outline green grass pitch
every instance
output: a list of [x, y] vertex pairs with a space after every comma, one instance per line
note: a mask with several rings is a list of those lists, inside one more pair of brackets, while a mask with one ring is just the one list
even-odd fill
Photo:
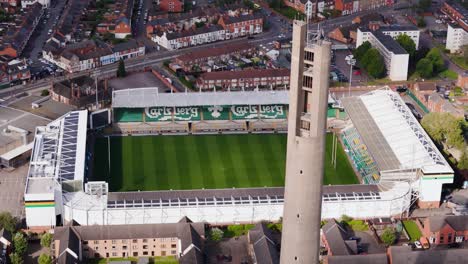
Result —
[[[138, 136], [110, 137], [110, 150], [111, 168], [109, 172], [108, 138], [98, 138], [95, 145], [95, 165], [93, 180], [104, 180], [108, 182], [110, 191], [135, 191], [197, 189], [260, 187], [266, 186], [270, 187], [284, 186], [285, 163], [286, 153], [286, 134], [243, 134], [239, 135], [208, 135], [186, 136]], [[354, 172], [341, 146], [338, 146], [336, 171], [330, 163], [331, 157], [332, 136], [327, 134], [326, 164], [324, 184], [353, 184], [358, 182]]]

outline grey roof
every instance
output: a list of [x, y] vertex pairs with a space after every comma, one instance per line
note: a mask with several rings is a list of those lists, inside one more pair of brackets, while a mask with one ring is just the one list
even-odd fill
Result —
[[142, 45], [135, 40], [133, 39], [131, 39], [127, 41], [122, 43], [117, 44], [112, 47], [112, 51], [115, 53], [116, 52], [126, 51], [132, 49], [136, 49], [140, 47], [142, 47]]
[[206, 263], [204, 260], [204, 256], [202, 252], [201, 252], [197, 250], [193, 249], [191, 250], [179, 258], [178, 263], [181, 264], [201, 264]]
[[328, 256], [328, 264], [344, 264], [342, 263], [351, 264], [387, 264], [388, 262], [387, 256], [384, 252], [379, 254], [359, 255], [334, 256], [336, 255]]
[[249, 235], [249, 242], [252, 246], [256, 261], [257, 264], [279, 264], [279, 256], [277, 246], [273, 239], [271, 232], [264, 223], [258, 223], [253, 229], [249, 230], [248, 237]]
[[69, 226], [63, 227], [55, 228], [54, 235], [54, 240], [60, 240], [59, 249], [59, 254], [62, 254], [58, 261], [59, 264], [72, 264], [80, 262], [67, 252], [63, 254], [62, 253], [66, 251], [67, 248], [74, 252], [75, 254], [79, 255], [80, 245], [80, 240], [79, 236], [75, 231], [74, 227]]
[[419, 31], [419, 30], [416, 26], [412, 25], [389, 25], [387, 26], [381, 26], [379, 29], [384, 32], [393, 31]]
[[468, 258], [468, 249], [440, 249], [422, 250], [424, 251], [416, 250], [412, 250], [411, 247], [405, 246], [391, 246], [390, 249], [391, 258], [393, 263], [418, 264], [428, 264], [451, 263], [455, 264], [462, 263], [466, 263], [466, 259]]
[[341, 99], [346, 112], [350, 117], [354, 125], [358, 131], [361, 137], [366, 144], [372, 156], [376, 162], [380, 170], [391, 170], [400, 168], [400, 163], [390, 146], [362, 101], [359, 97], [349, 97]]
[[240, 22], [263, 18], [263, 16], [259, 13], [253, 13], [255, 14], [251, 14], [236, 16], [224, 16], [223, 19], [226, 25], [227, 24], [238, 23]]
[[[189, 224], [185, 223], [169, 223], [165, 224], [150, 224], [128, 225], [115, 225], [93, 226], [57, 227], [55, 231], [56, 239], [63, 240], [63, 233], [68, 234], [73, 232], [69, 230], [73, 229], [83, 241], [96, 240], [130, 239], [148, 238], [179, 237], [182, 241], [182, 247], [185, 248], [192, 244], [201, 246], [200, 235], [194, 227], [196, 227], [200, 232], [204, 230], [204, 223]], [[62, 243], [60, 243], [60, 247], [62, 248]]]
[[201, 93], [197, 92], [187, 93], [159, 93], [157, 88], [140, 88], [138, 89], [132, 89], [113, 91], [112, 100], [112, 104], [113, 108], [133, 108], [152, 107], [165, 106], [169, 107], [196, 106], [223, 105], [257, 105], [280, 104], [289, 104], [288, 91], [283, 90], [279, 91], [254, 91], [232, 92], [217, 92]]
[[[246, 197], [250, 196], [254, 197], [269, 196], [284, 196], [284, 187], [270, 187], [268, 188], [247, 188], [225, 189], [186, 190], [166, 191], [154, 191], [132, 192], [110, 192], [108, 195], [108, 201], [110, 202], [130, 200], [142, 200], [175, 199], [182, 198], [186, 199], [195, 198], [204, 199], [202, 198], [225, 197]], [[353, 185], [335, 185], [323, 186], [322, 191], [323, 195], [339, 193], [341, 194], [357, 192], [357, 193], [372, 192], [377, 193], [381, 191], [378, 185], [366, 185], [357, 184]]]
[[429, 217], [429, 228], [431, 232], [437, 232], [447, 224], [451, 226], [455, 231], [468, 231], [468, 215], [461, 215], [459, 216], [435, 216]]
[[350, 241], [348, 239], [350, 236], [342, 226], [334, 219], [329, 221], [322, 227], [323, 235], [328, 243], [329, 249], [333, 255], [351, 255], [357, 253], [357, 245], [355, 240]]
[[[57, 227], [55, 230], [54, 238], [61, 241], [60, 246], [60, 252], [62, 252], [68, 247], [74, 251], [78, 249], [79, 241], [102, 240], [127, 239], [158, 238], [163, 238], [178, 237], [181, 241], [183, 250], [192, 244], [201, 250], [202, 246], [202, 241], [201, 236], [204, 235], [205, 223], [186, 223], [182, 222], [180, 223], [150, 224], [126, 225], [115, 225], [93, 226], [73, 226]], [[66, 243], [62, 243], [62, 241], [66, 241]]]
[[400, 46], [396, 40], [395, 40], [390, 36], [386, 35], [380, 31], [373, 31], [372, 33], [377, 40], [384, 45], [387, 49], [395, 54], [407, 54], [406, 50]]

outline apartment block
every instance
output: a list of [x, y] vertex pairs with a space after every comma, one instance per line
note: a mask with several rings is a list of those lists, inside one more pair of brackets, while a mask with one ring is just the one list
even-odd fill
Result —
[[467, 45], [468, 43], [468, 34], [466, 30], [464, 28], [457, 24], [451, 24], [449, 23], [447, 28], [446, 49], [447, 49], [452, 53], [456, 53], [461, 51], [462, 46]]
[[409, 59], [409, 55], [398, 43], [395, 39], [400, 35], [407, 34], [415, 43], [417, 49], [419, 45], [419, 31], [416, 27], [410, 26], [395, 26], [377, 27], [379, 26], [373, 28], [369, 27], [360, 27], [357, 32], [356, 47], [358, 47], [367, 41], [375, 48], [377, 49], [384, 59], [388, 76], [393, 81], [397, 81], [406, 80], [407, 78]]
[[72, 226], [56, 227], [54, 233], [53, 252], [59, 263], [86, 263], [89, 259], [104, 258], [151, 257], [164, 256], [172, 256], [180, 261], [178, 263], [204, 264], [202, 249], [203, 251], [205, 223], [193, 223], [189, 218], [183, 218], [178, 223], [160, 224], [122, 225], [96, 226]]

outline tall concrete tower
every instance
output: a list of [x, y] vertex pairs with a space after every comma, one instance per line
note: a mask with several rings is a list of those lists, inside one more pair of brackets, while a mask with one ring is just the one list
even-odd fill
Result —
[[322, 186], [324, 170], [326, 119], [328, 96], [331, 43], [323, 40], [307, 41], [307, 24], [302, 21], [295, 21], [293, 27], [291, 66], [290, 90], [286, 169], [285, 192], [285, 204], [284, 208], [281, 250], [281, 264], [287, 264], [296, 263], [313, 264], [319, 263], [320, 231], [322, 192]]

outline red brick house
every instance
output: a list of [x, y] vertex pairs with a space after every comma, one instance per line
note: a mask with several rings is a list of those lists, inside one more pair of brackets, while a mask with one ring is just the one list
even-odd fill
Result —
[[196, 85], [198, 89], [212, 89], [216, 87], [224, 89], [253, 87], [262, 86], [269, 87], [270, 85], [274, 87], [276, 86], [289, 85], [289, 81], [290, 73], [289, 69], [245, 69], [247, 70], [235, 71], [223, 71], [203, 73], [197, 80]]
[[421, 102], [427, 106], [428, 98], [429, 96], [437, 90], [436, 84], [434, 83], [425, 82], [422, 82], [414, 84], [414, 92], [416, 96]]
[[208, 61], [213, 61], [215, 62], [225, 60], [232, 56], [236, 56], [239, 57], [243, 55], [252, 53], [255, 51], [255, 47], [248, 43], [237, 43], [233, 44], [229, 44], [213, 48], [207, 49], [202, 49], [196, 52], [191, 52], [183, 54], [175, 58], [174, 62], [180, 66], [184, 72], [188, 72], [192, 71], [193, 66], [199, 65]]
[[307, 2], [307, 0], [283, 0], [283, 2], [285, 5], [290, 7], [294, 9], [303, 13], [305, 13], [305, 5]]
[[422, 224], [418, 223], [422, 232], [423, 237], [428, 239], [431, 244], [445, 244], [460, 243], [468, 239], [468, 215], [461, 216], [437, 216], [429, 217], [424, 220]]
[[335, 9], [341, 11], [342, 15], [347, 15], [352, 14], [359, 11], [359, 1], [357, 0], [336, 0], [335, 3]]
[[263, 16], [257, 13], [253, 14], [242, 15], [236, 16], [223, 16], [219, 19], [218, 24], [222, 26], [226, 31], [226, 39], [249, 35], [261, 33], [263, 30]]
[[160, 0], [159, 2], [159, 6], [161, 11], [172, 12], [183, 12], [184, 10], [184, 1], [182, 0]]

